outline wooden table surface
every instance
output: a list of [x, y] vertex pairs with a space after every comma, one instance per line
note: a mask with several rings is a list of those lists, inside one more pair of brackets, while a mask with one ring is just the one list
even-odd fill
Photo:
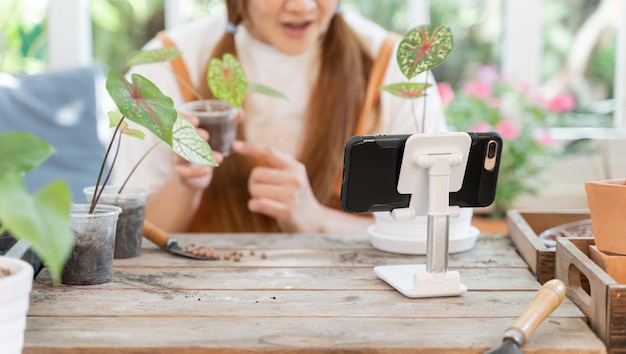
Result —
[[[449, 256], [449, 270], [458, 270], [469, 291], [461, 296], [419, 299], [406, 298], [374, 275], [373, 266], [381, 265], [425, 263], [425, 257], [392, 254], [373, 249], [366, 235], [257, 234], [175, 235], [181, 245], [194, 243], [212, 247], [224, 254], [233, 248], [245, 252], [241, 260], [198, 261], [166, 253], [145, 240], [142, 254], [134, 259], [115, 260], [112, 281], [106, 284], [91, 286], [52, 286], [46, 269], [38, 276], [33, 287], [25, 337], [24, 353], [229, 353], [252, 352], [305, 353], [329, 352], [354, 353], [481, 353], [500, 344], [504, 331], [527, 306], [540, 286], [507, 237], [497, 233], [482, 234], [473, 250]], [[525, 353], [605, 353], [605, 347], [587, 326], [582, 313], [567, 297], [557, 310], [542, 324], [523, 348]], [[264, 251], [266, 259], [259, 257]]]

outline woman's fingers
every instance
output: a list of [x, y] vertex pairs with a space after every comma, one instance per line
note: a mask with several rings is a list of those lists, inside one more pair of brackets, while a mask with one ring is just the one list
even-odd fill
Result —
[[236, 119], [236, 123], [238, 124], [242, 122], [245, 116], [244, 110], [243, 109], [239, 109], [237, 113]]
[[270, 167], [284, 169], [291, 167], [295, 161], [293, 158], [285, 153], [268, 148], [264, 148], [256, 147], [241, 141], [235, 141], [232, 146], [233, 150], [238, 153], [263, 160]]
[[[173, 170], [183, 184], [193, 189], [201, 190], [206, 188], [210, 184], [213, 174], [214, 168], [210, 166], [195, 165], [190, 163], [186, 160], [176, 154], [172, 153], [172, 162]], [[215, 159], [220, 165], [224, 158], [222, 154], [218, 152], [214, 152]]]

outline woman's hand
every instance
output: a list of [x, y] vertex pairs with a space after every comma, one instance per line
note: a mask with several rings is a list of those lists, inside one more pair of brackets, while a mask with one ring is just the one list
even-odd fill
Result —
[[304, 165], [285, 153], [266, 148], [257, 148], [240, 141], [233, 143], [233, 150], [238, 153], [265, 160], [266, 166], [255, 167], [252, 171], [248, 182], [248, 186], [251, 197], [248, 203], [248, 207], [251, 211], [256, 212], [272, 217], [276, 220], [283, 231], [288, 232], [322, 232], [323, 217], [325, 207], [319, 203], [312, 191]]

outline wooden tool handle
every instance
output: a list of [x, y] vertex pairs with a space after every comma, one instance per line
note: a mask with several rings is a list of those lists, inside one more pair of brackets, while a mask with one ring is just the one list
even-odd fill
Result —
[[168, 233], [149, 222], [145, 219], [143, 227], [143, 235], [150, 240], [156, 244], [160, 247], [164, 248], [166, 245], [170, 237]]
[[546, 283], [540, 288], [532, 301], [522, 314], [509, 328], [509, 330], [515, 330], [521, 332], [524, 337], [524, 342], [528, 340], [532, 334], [538, 327], [560, 304], [564, 298], [566, 293], [566, 287], [564, 283], [557, 279], [552, 279]]

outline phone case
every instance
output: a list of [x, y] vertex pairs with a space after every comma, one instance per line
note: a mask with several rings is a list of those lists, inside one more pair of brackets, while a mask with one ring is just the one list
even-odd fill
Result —
[[410, 195], [397, 193], [397, 185], [406, 139], [411, 135], [360, 135], [351, 137], [346, 144], [344, 155], [344, 166], [341, 193], [341, 206], [346, 211], [354, 213], [381, 211], [388, 211], [396, 208], [409, 206]]
[[[346, 212], [357, 213], [383, 211], [390, 211], [396, 208], [403, 208], [409, 205], [410, 195], [398, 193], [397, 186], [406, 140], [410, 135], [361, 135], [351, 137], [346, 144], [344, 155], [344, 164], [341, 195], [341, 206]], [[463, 182], [460, 191], [450, 193], [450, 205], [456, 205], [460, 207], [486, 207], [494, 201], [502, 146], [502, 140], [497, 132], [470, 132], [469, 134], [472, 140]], [[491, 165], [485, 168], [485, 160], [490, 161]], [[492, 157], [487, 158], [490, 146]]]
[[[459, 191], [450, 193], [450, 197], [451, 205], [456, 205], [460, 207], [484, 207], [489, 206], [493, 202], [495, 198], [499, 169], [500, 159], [502, 148], [502, 140], [499, 134], [495, 132], [480, 132], [476, 133], [469, 133], [472, 138], [472, 145], [471, 145], [462, 186]], [[488, 154], [492, 154], [495, 160], [489, 168], [485, 167], [485, 161], [490, 158]], [[489, 151], [491, 142], [498, 144], [494, 147], [492, 152]]]

